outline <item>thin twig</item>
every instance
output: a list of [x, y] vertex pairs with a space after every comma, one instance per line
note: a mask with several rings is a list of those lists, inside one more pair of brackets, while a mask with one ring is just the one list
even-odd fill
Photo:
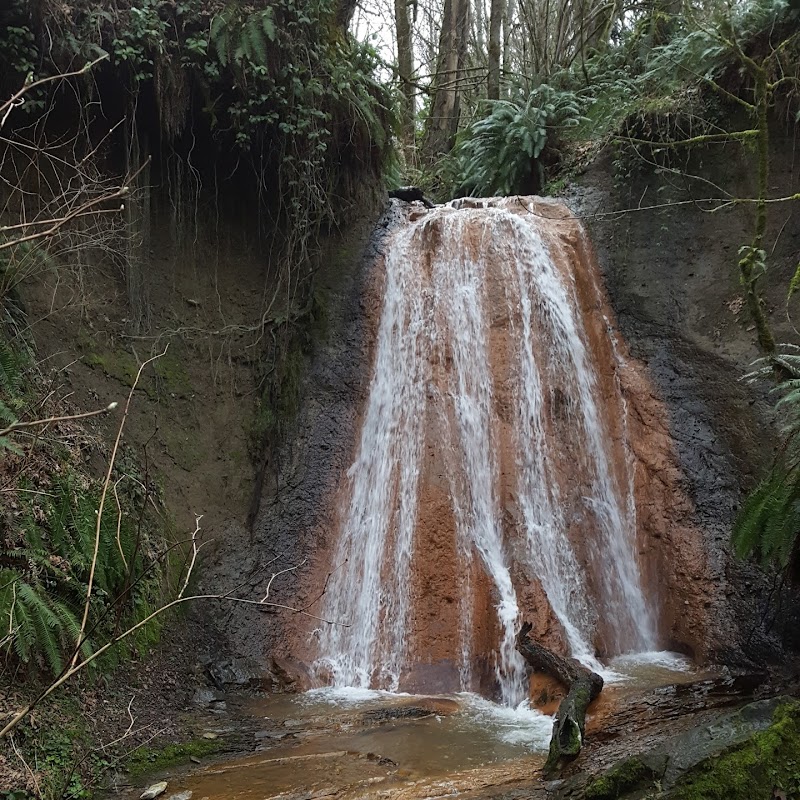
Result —
[[5, 436], [17, 430], [40, 426], [45, 426], [54, 423], [83, 419], [107, 413], [115, 410], [118, 405], [118, 402], [113, 402], [101, 409], [70, 415], [56, 416], [47, 418], [28, 421], [16, 421], [4, 429], [0, 430], [0, 437]]
[[71, 668], [75, 668], [80, 652], [80, 645], [87, 623], [100, 544], [102, 519], [105, 502], [109, 487], [111, 482], [111, 478], [125, 425], [130, 409], [132, 399], [144, 369], [152, 362], [165, 355], [168, 348], [167, 344], [163, 352], [147, 360], [140, 366], [128, 396], [111, 455], [107, 472], [103, 485], [97, 514], [94, 549], [87, 586], [87, 591], [79, 634], [76, 638], [78, 644], [71, 660]]
[[88, 63], [81, 69], [43, 78], [29, 83], [26, 82], [23, 87], [0, 106], [0, 112], [3, 116], [0, 120], [0, 128], [2, 128], [12, 110], [20, 104], [20, 100], [30, 91], [42, 85], [59, 80], [79, 76], [86, 73], [99, 63], [109, 58], [107, 53]]
[[279, 576], [296, 570], [303, 566], [307, 562], [307, 558], [300, 562], [300, 563], [272, 574], [268, 582], [265, 595], [260, 602], [265, 603], [268, 599], [273, 581]]

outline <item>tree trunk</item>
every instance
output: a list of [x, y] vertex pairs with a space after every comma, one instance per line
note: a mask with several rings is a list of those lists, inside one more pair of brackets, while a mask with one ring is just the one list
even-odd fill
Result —
[[404, 147], [409, 148], [414, 144], [415, 112], [414, 92], [411, 82], [414, 69], [413, 54], [413, 47], [408, 9], [408, 0], [395, 0], [395, 15], [397, 46], [398, 75], [401, 89], [400, 118], [400, 125], [401, 139]]
[[349, 27], [351, 21], [357, 6], [357, 0], [338, 0], [335, 12], [335, 20], [338, 27], [346, 31]]
[[501, 32], [503, 19], [505, 11], [505, 0], [491, 0], [489, 30], [488, 63], [487, 96], [490, 100], [498, 100], [500, 96], [500, 69], [501, 47]]
[[559, 706], [554, 723], [548, 758], [544, 768], [545, 774], [552, 774], [564, 761], [574, 759], [578, 754], [583, 744], [586, 711], [591, 702], [600, 694], [604, 683], [602, 677], [591, 671], [575, 659], [561, 657], [530, 639], [528, 635], [532, 626], [525, 622], [517, 636], [517, 649], [535, 671], [543, 672], [556, 679], [568, 688], [568, 693]]
[[767, 221], [767, 202], [769, 175], [769, 131], [768, 114], [770, 97], [766, 69], [751, 62], [750, 70], [755, 82], [755, 98], [757, 129], [758, 133], [756, 141], [758, 162], [757, 196], [755, 227], [752, 243], [739, 262], [740, 279], [745, 291], [748, 308], [756, 328], [758, 347], [767, 356], [774, 356], [776, 349], [776, 345], [767, 316], [764, 309], [763, 299], [757, 285], [765, 269], [762, 247]]
[[432, 162], [451, 149], [458, 130], [460, 115], [460, 103], [462, 71], [465, 64], [469, 30], [470, 8], [470, 0], [445, 0], [439, 43], [438, 58], [434, 94], [429, 117], [427, 122], [424, 151], [427, 161]]
[[516, 11], [516, 0], [507, 0], [507, 4], [503, 28], [503, 71], [507, 74], [513, 74], [512, 53], [514, 44], [513, 37], [513, 30]]
[[474, 39], [470, 44], [470, 46], [479, 59], [482, 58], [485, 48], [485, 30], [484, 7], [483, 0], [478, 0], [474, 5], [473, 12]]

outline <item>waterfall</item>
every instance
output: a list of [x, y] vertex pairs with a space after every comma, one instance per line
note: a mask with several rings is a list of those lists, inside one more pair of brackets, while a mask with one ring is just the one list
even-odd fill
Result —
[[[612, 380], [599, 379], [576, 272], [587, 267], [574, 261], [556, 222], [536, 213], [518, 199], [455, 203], [424, 214], [392, 234], [385, 257], [385, 287], [372, 376], [356, 457], [348, 473], [340, 527], [326, 599], [325, 617], [347, 623], [322, 629], [314, 671], [319, 681], [345, 686], [399, 690], [415, 665], [436, 662], [456, 664], [462, 689], [474, 687], [474, 663], [488, 663], [504, 705], [516, 705], [527, 696], [524, 665], [514, 646], [515, 633], [534, 587], [539, 586], [569, 654], [597, 670], [596, 643], [602, 637], [607, 655], [654, 649], [656, 642], [654, 615], [644, 598], [637, 556], [635, 507], [624, 397], [615, 371], [623, 366], [618, 344], [606, 324], [599, 347], [610, 354]], [[594, 287], [596, 306], [602, 297], [593, 274], [580, 284]]]

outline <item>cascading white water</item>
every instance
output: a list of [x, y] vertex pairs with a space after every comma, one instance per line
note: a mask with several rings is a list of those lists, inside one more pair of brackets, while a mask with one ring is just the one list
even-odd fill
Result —
[[[523, 321], [519, 448], [522, 454], [520, 492], [530, 544], [527, 554], [555, 612], [563, 626], [574, 657], [598, 669], [591, 644], [593, 614], [587, 606], [585, 586], [566, 538], [565, 523], [558, 510], [559, 475], [553, 471], [547, 450], [561, 443], [544, 435], [540, 379], [531, 346], [537, 335], [549, 346], [540, 349], [551, 381], [559, 381], [563, 402], [573, 413], [573, 423], [579, 426], [585, 445], [575, 452], [592, 481], [584, 502], [594, 515], [596, 538], [589, 538], [598, 561], [605, 566], [599, 572], [604, 588], [605, 611], [616, 618], [614, 652], [653, 650], [656, 638], [651, 614], [643, 594], [635, 550], [635, 518], [631, 483], [621, 486], [614, 480], [609, 460], [610, 438], [602, 423], [596, 399], [597, 390], [594, 369], [587, 356], [584, 332], [578, 313], [579, 306], [572, 287], [556, 269], [552, 254], [535, 226], [526, 218], [514, 215], [506, 222], [516, 229], [515, 241], [519, 250], [515, 263]], [[531, 329], [531, 301], [537, 300], [539, 331]], [[625, 414], [624, 400], [618, 391], [623, 419]]]
[[[451, 651], [466, 685], [471, 682], [473, 588], [469, 573], [478, 563], [491, 584], [498, 632], [494, 658], [496, 678], [504, 704], [517, 705], [526, 695], [524, 665], [513, 644], [520, 617], [518, 582], [526, 575], [541, 585], [573, 656], [598, 669], [593, 642], [599, 610], [615, 619], [609, 647], [615, 653], [652, 649], [655, 643], [653, 616], [643, 597], [635, 547], [635, 518], [631, 481], [620, 481], [613, 467], [614, 447], [598, 403], [596, 382], [573, 280], [555, 265], [559, 241], [542, 236], [548, 220], [502, 207], [505, 201], [492, 201], [481, 208], [440, 207], [394, 233], [385, 258], [385, 290], [372, 379], [357, 458], [348, 473], [349, 490], [327, 595], [325, 617], [349, 623], [323, 628], [315, 674], [335, 685], [399, 689], [410, 663], [426, 659], [426, 653], [412, 653], [412, 605], [426, 602], [425, 590], [412, 593], [414, 557], [431, 534], [422, 524], [419, 503], [426, 448], [442, 451], [456, 541], [455, 593], [462, 623], [455, 628]], [[497, 418], [508, 391], [499, 386], [491, 339], [494, 325], [508, 326], [511, 342], [507, 377], [513, 409], [504, 429]], [[503, 445], [514, 449], [514, 488], [522, 530], [514, 534], [503, 520], [503, 488], [510, 483], [498, 454]], [[586, 532], [586, 546], [580, 554], [569, 537], [575, 526]], [[497, 314], [498, 294], [489, 299], [490, 286], [501, 285], [505, 314]], [[612, 413], [625, 415], [624, 399], [618, 396]], [[431, 443], [431, 417], [441, 438]]]
[[421, 276], [406, 254], [413, 227], [397, 233], [396, 245], [386, 259], [385, 299], [379, 331], [374, 373], [358, 456], [347, 474], [353, 488], [337, 552], [336, 563], [328, 595], [331, 618], [348, 622], [349, 627], [327, 626], [322, 661], [330, 671], [334, 685], [368, 688], [373, 685], [397, 691], [405, 653], [409, 574], [417, 505], [417, 484], [422, 433], [419, 420], [423, 413], [425, 398], [425, 377], [424, 332], [427, 300]]
[[462, 476], [462, 491], [454, 491], [452, 496], [460, 545], [468, 551], [474, 546], [491, 578], [498, 593], [497, 610], [501, 631], [497, 676], [504, 705], [518, 705], [524, 698], [524, 662], [514, 647], [519, 609], [502, 538], [498, 500], [496, 494], [497, 466], [493, 457], [492, 416], [492, 382], [486, 338], [487, 322], [485, 317], [483, 289], [485, 263], [469, 259], [466, 253], [456, 251], [447, 259], [444, 268], [434, 269], [432, 280], [436, 307], [432, 337], [442, 360], [450, 353], [452, 367], [447, 387], [453, 406], [456, 424], [452, 443], [456, 452], [455, 464], [462, 468], [455, 473]]

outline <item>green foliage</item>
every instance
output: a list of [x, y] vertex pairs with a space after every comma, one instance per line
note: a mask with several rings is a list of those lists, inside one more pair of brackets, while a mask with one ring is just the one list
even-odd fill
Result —
[[800, 526], [800, 477], [795, 470], [785, 470], [779, 467], [773, 469], [768, 475], [747, 498], [737, 518], [733, 532], [733, 541], [737, 555], [743, 558], [755, 555], [763, 567], [776, 567], [781, 570], [787, 568], [791, 560]]
[[[733, 47], [720, 32], [724, 10], [714, 24], [700, 26], [688, 16], [664, 44], [654, 47], [645, 44], [644, 30], [650, 18], [629, 28], [615, 46], [551, 75], [548, 83], [533, 90], [525, 100], [503, 100], [485, 104], [489, 112], [462, 133], [455, 155], [458, 163], [452, 183], [473, 194], [510, 194], [529, 184], [532, 170], [541, 168], [540, 157], [546, 146], [554, 149], [570, 141], [603, 140], [619, 134], [647, 139], [659, 143], [700, 135], [709, 130], [718, 131], [716, 97], [708, 98], [702, 90], [712, 86], [731, 62]], [[761, 13], [751, 10], [733, 19], [738, 32], [757, 30], [769, 20], [786, 19], [790, 11], [781, 0], [760, 0]]]
[[[39, 791], [36, 795], [37, 800], [87, 800], [94, 796], [93, 789], [99, 785], [111, 765], [109, 750], [96, 750], [80, 704], [75, 698], [61, 698], [44, 702], [38, 709], [35, 721], [25, 720], [15, 732], [16, 743], [23, 757], [36, 772]], [[8, 800], [33, 800], [33, 796], [18, 789], [11, 789], [8, 794], [0, 793], [0, 798]]]
[[[0, 426], [6, 427], [16, 422], [18, 413], [24, 401], [22, 393], [23, 387], [23, 369], [24, 361], [18, 352], [10, 346], [4, 334], [0, 333]], [[0, 453], [5, 449], [13, 446], [7, 437], [0, 437]]]
[[[53, 481], [46, 492], [36, 490], [20, 495], [14, 539], [0, 547], [0, 615], [4, 628], [3, 650], [7, 658], [13, 657], [28, 667], [58, 674], [76, 648], [94, 549], [99, 490], [73, 473]], [[91, 655], [95, 643], [119, 626], [143, 617], [159, 600], [159, 570], [154, 568], [145, 580], [136, 582], [135, 578], [146, 574], [147, 567], [153, 567], [151, 546], [144, 532], [136, 529], [130, 520], [132, 508], [120, 518], [107, 509], [102, 519], [88, 629], [90, 636], [81, 646], [83, 656]], [[139, 639], [139, 645], [147, 642], [147, 637]]]
[[[785, 78], [784, 89], [790, 94], [800, 61], [799, 7], [784, 0], [756, 0], [752, 3], [716, 4], [689, 8], [686, 13], [670, 19], [667, 39], [657, 46], [653, 43], [653, 15], [635, 11], [615, 29], [613, 44], [550, 74], [547, 85], [535, 89], [525, 100], [513, 99], [486, 104], [487, 112], [460, 135], [455, 168], [450, 167], [450, 185], [475, 194], [508, 194], [530, 185], [532, 165], [545, 148], [556, 149], [573, 141], [602, 143], [613, 136], [635, 137], [656, 143], [669, 142], [721, 131], [720, 124], [727, 112], [723, 106], [735, 95], [752, 102], [752, 87], [742, 84], [744, 48], [770, 52], [771, 79]], [[772, 50], [757, 43], [770, 33]], [[666, 162], [667, 154], [661, 153], [653, 160]], [[773, 46], [786, 37], [786, 46]], [[643, 163], [639, 153], [635, 161]]]
[[[5, 508], [4, 536], [0, 541], [0, 658], [18, 663], [30, 671], [58, 674], [77, 646], [88, 581], [95, 545], [100, 486], [80, 473], [57, 448], [47, 456], [33, 456], [7, 439], [0, 441], [7, 458], [17, 458], [19, 474]], [[148, 517], [140, 512], [148, 504], [148, 492], [141, 489], [143, 478], [136, 475], [136, 466], [124, 453], [118, 466], [128, 478], [121, 492], [122, 509], [119, 515], [112, 499], [106, 504], [101, 525], [88, 627], [89, 635], [80, 649], [84, 656], [91, 654], [96, 642], [120, 626], [145, 617], [160, 601], [164, 565], [157, 561]], [[0, 334], [0, 419], [5, 426], [14, 422], [30, 394], [25, 359]], [[135, 648], [147, 645], [157, 633], [157, 626], [144, 629], [132, 643]], [[34, 475], [23, 469], [30, 460]]]
[[276, 30], [272, 7], [248, 13], [237, 4], [229, 4], [222, 12], [213, 18], [210, 30], [210, 41], [221, 67], [227, 67], [233, 64], [241, 66], [248, 62], [254, 66], [268, 67], [268, 46], [276, 40]]
[[[52, 42], [47, 30], [35, 24], [28, 4], [19, 2], [7, 23], [34, 30], [36, 77], [75, 67], [76, 63], [107, 53], [111, 59], [76, 89], [89, 100], [108, 78], [129, 98], [128, 119], [133, 121], [141, 107], [137, 99], [144, 90], [155, 99], [161, 131], [148, 131], [150, 140], [160, 140], [163, 160], [168, 158], [172, 147], [190, 147], [198, 159], [194, 143], [199, 140], [221, 153], [237, 151], [231, 161], [247, 175], [265, 208], [260, 216], [289, 231], [284, 240], [285, 256], [293, 270], [306, 269], [321, 226], [336, 226], [349, 207], [339, 201], [352, 187], [344, 183], [361, 172], [377, 176], [390, 149], [388, 95], [374, 76], [380, 62], [373, 48], [352, 41], [335, 25], [336, 0], [265, 0], [256, 4], [199, 0], [128, 0], [110, 5], [87, 1], [65, 6], [57, 39]], [[193, 166], [192, 174], [199, 182], [212, 177], [209, 163]], [[0, 75], [6, 56], [0, 49]], [[180, 142], [190, 125], [191, 136]]]
[[775, 406], [780, 418], [780, 430], [783, 437], [783, 444], [772, 468], [766, 477], [747, 497], [737, 517], [733, 531], [733, 545], [740, 558], [755, 557], [763, 567], [774, 567], [783, 571], [793, 563], [800, 531], [800, 346], [784, 345], [784, 352], [774, 357], [761, 359], [757, 362], [758, 368], [745, 377], [751, 380], [761, 377], [773, 379], [777, 370], [790, 377], [780, 382], [772, 391], [781, 396]]
[[18, 89], [25, 78], [34, 72], [38, 58], [38, 51], [34, 34], [28, 22], [26, 3], [22, 0], [11, 0], [7, 4], [7, 8], [0, 10], [0, 71], [4, 62], [6, 70], [14, 76]]
[[118, 27], [118, 35], [111, 41], [111, 52], [116, 63], [130, 65], [134, 83], [137, 84], [154, 76], [155, 59], [164, 54], [166, 46], [165, 36], [168, 24], [159, 16], [159, 10], [163, 3], [158, 0], [141, 0], [130, 6], [127, 25]]
[[36, 762], [44, 778], [43, 796], [53, 798], [70, 798], [70, 800], [80, 800], [91, 797], [91, 793], [85, 785], [80, 771], [75, 768], [78, 757], [77, 746], [82, 739], [86, 737], [86, 732], [80, 722], [79, 709], [75, 708], [75, 726], [68, 729], [52, 726], [35, 746]]
[[544, 84], [531, 93], [523, 103], [507, 100], [487, 101], [489, 114], [471, 125], [460, 140], [455, 155], [459, 168], [458, 180], [463, 190], [474, 195], [506, 195], [521, 191], [530, 180], [534, 169], [548, 141], [548, 134], [557, 129], [579, 125], [581, 117], [581, 107], [576, 95], [569, 91], [560, 91]]

